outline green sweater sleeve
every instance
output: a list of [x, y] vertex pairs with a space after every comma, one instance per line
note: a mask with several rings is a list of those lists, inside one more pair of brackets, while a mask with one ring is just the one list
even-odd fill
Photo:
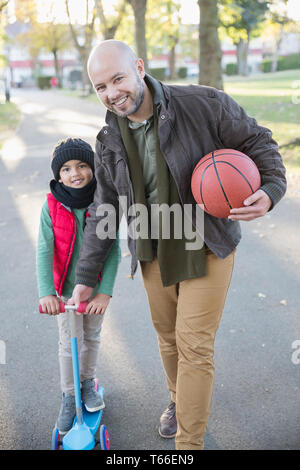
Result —
[[47, 201], [43, 205], [41, 213], [39, 231], [37, 247], [36, 264], [37, 278], [39, 297], [40, 298], [50, 295], [56, 295], [53, 278], [53, 262], [54, 242], [54, 238], [51, 218], [49, 212]]
[[94, 296], [97, 293], [103, 293], [112, 297], [114, 285], [117, 274], [119, 264], [121, 260], [121, 252], [120, 245], [119, 232], [118, 231], [116, 238], [115, 242], [114, 242], [110, 251], [105, 261], [102, 272], [101, 282], [97, 284], [93, 292]]
[[[42, 208], [41, 214], [37, 247], [36, 264], [37, 278], [39, 297], [40, 298], [50, 295], [56, 295], [54, 284], [53, 275], [54, 236], [52, 222], [49, 211], [47, 200]], [[116, 239], [105, 261], [102, 272], [101, 283], [98, 282], [92, 294], [103, 293], [107, 295], [112, 296], [115, 281], [118, 269], [118, 266], [121, 260], [121, 253], [119, 235], [118, 233]]]

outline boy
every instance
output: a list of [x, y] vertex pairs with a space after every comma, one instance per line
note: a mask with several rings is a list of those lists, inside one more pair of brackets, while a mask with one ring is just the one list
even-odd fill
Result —
[[[78, 258], [89, 206], [93, 203], [93, 197], [96, 185], [94, 174], [94, 153], [90, 145], [81, 139], [69, 138], [59, 143], [54, 149], [51, 165], [55, 179], [50, 182], [51, 192], [47, 194], [47, 200], [43, 206], [41, 214], [37, 253], [37, 275], [40, 303], [44, 312], [50, 315], [57, 315], [59, 334], [59, 360], [62, 397], [61, 406], [56, 426], [60, 434], [64, 435], [72, 426], [76, 411], [73, 378], [69, 323], [67, 314], [59, 314], [59, 300], [66, 301], [71, 297], [75, 281], [75, 269]], [[76, 316], [76, 322], [80, 367], [80, 378], [82, 386], [82, 398], [87, 410], [92, 412], [102, 409], [105, 405], [101, 396], [96, 392], [94, 382], [103, 316], [111, 297], [119, 263], [121, 258], [118, 235], [106, 260], [102, 272], [98, 275], [99, 281], [94, 290], [87, 308], [85, 315]]]

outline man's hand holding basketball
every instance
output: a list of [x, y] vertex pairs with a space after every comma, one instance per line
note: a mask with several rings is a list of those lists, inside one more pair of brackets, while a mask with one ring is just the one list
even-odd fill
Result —
[[263, 190], [259, 189], [244, 201], [244, 207], [232, 209], [230, 210], [230, 214], [227, 219], [234, 220], [239, 220], [250, 221], [263, 216], [267, 213], [271, 206], [272, 202], [270, 198]]

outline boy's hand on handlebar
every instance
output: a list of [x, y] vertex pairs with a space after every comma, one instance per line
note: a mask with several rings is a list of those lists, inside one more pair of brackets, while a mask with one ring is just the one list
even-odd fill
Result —
[[109, 303], [111, 297], [108, 295], [101, 293], [97, 293], [91, 300], [88, 305], [86, 309], [86, 313], [90, 315], [99, 314], [104, 314]]
[[50, 295], [40, 298], [40, 304], [44, 313], [51, 315], [56, 315], [60, 313], [60, 309], [59, 300], [55, 295]]

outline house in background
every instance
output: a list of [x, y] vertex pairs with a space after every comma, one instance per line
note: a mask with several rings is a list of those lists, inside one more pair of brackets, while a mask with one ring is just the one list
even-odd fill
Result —
[[[263, 60], [263, 43], [261, 38], [256, 38], [251, 40], [249, 44], [248, 59], [248, 66], [250, 73], [259, 73], [261, 70], [261, 64]], [[226, 65], [232, 63], [237, 63], [237, 48], [232, 42], [228, 41], [223, 41], [221, 45], [222, 51], [222, 68], [225, 72], [226, 68]]]
[[[5, 47], [5, 54], [8, 60], [11, 74], [12, 85], [17, 86], [28, 87], [36, 85], [36, 79], [37, 75], [55, 77], [55, 72], [53, 56], [51, 53], [41, 52], [36, 59], [32, 58], [26, 46], [13, 41], [17, 35], [28, 32], [30, 25], [21, 23], [17, 21], [17, 22], [7, 25], [6, 32], [10, 40]], [[63, 84], [67, 87], [70, 74], [74, 70], [80, 73], [81, 67], [76, 50], [69, 50], [60, 54], [59, 64], [62, 74]]]
[[[300, 52], [300, 34], [294, 33], [289, 33], [284, 35], [279, 46], [278, 55], [283, 56], [287, 56], [291, 54]], [[274, 49], [274, 41], [264, 37], [263, 42], [263, 46], [264, 56], [268, 55], [269, 56], [273, 55]]]
[[[20, 34], [28, 32], [30, 25], [21, 23], [17, 21], [6, 26], [6, 33], [10, 39], [5, 46], [4, 53], [8, 60], [12, 86], [20, 86], [25, 87], [36, 86], [36, 79], [37, 75], [55, 77], [55, 72], [53, 56], [49, 53], [41, 52], [37, 58], [33, 59], [30, 55], [27, 47], [14, 41], [15, 37]], [[80, 87], [81, 65], [76, 48], [59, 54], [59, 64], [61, 71], [62, 83], [64, 87]], [[254, 38], [250, 43], [248, 57], [248, 64], [250, 73], [259, 73], [261, 70], [261, 65], [264, 57], [272, 55], [274, 47], [273, 41], [263, 38]], [[279, 49], [279, 55], [284, 56], [300, 51], [300, 42], [299, 35], [293, 33], [289, 33], [284, 36]], [[189, 57], [186, 57], [180, 53], [180, 42], [176, 50], [176, 67], [187, 67], [187, 77], [197, 77], [199, 70], [198, 61]], [[222, 70], [226, 71], [226, 64], [237, 63], [237, 54], [236, 47], [229, 40], [222, 42], [221, 46], [222, 50]], [[149, 62], [149, 68], [165, 68], [168, 76], [168, 53], [153, 57]]]

